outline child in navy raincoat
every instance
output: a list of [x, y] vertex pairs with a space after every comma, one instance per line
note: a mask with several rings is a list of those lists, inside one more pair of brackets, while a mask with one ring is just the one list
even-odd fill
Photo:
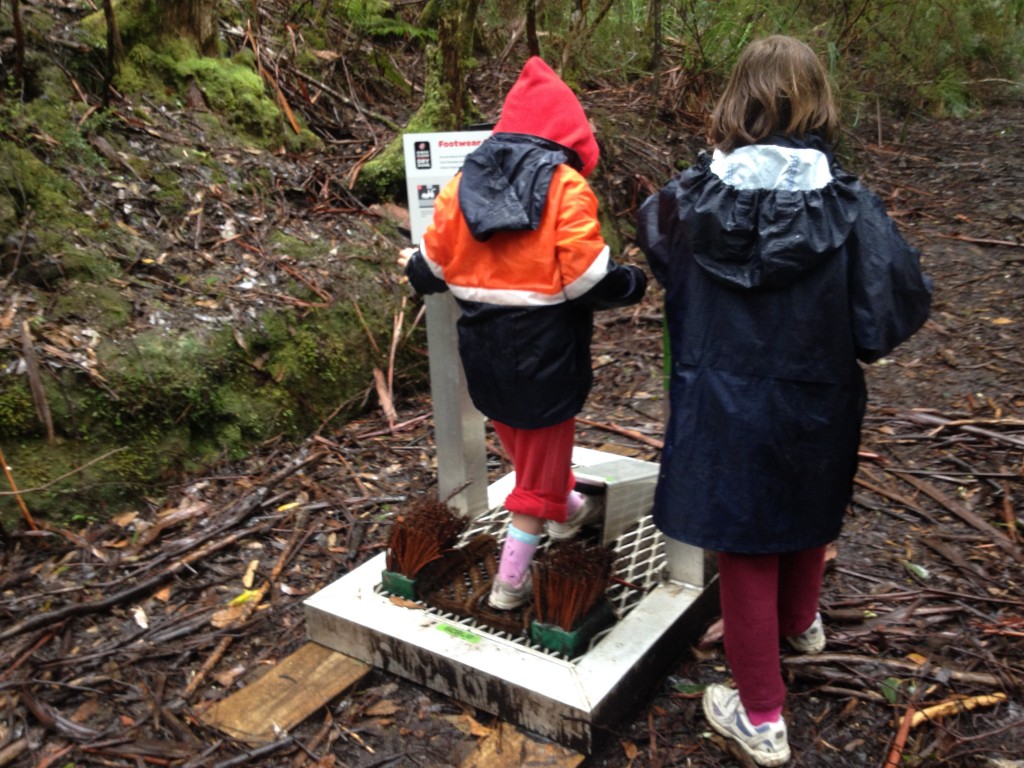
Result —
[[465, 159], [462, 170], [436, 198], [434, 216], [418, 248], [403, 250], [400, 260], [413, 287], [422, 294], [450, 289], [462, 313], [457, 323], [459, 350], [472, 402], [490, 420], [515, 469], [515, 487], [504, 503], [511, 517], [488, 602], [497, 609], [510, 610], [524, 604], [531, 595], [530, 563], [546, 526], [549, 538], [569, 538], [602, 513], [602, 503], [575, 491], [571, 462], [576, 417], [593, 384], [590, 349], [594, 311], [638, 303], [646, 290], [646, 278], [641, 268], [615, 264], [601, 235], [596, 198], [586, 180], [599, 160], [599, 148], [583, 110], [573, 92], [540, 57], [531, 57], [508, 93], [493, 134]]
[[879, 360], [921, 327], [929, 315], [931, 282], [921, 272], [918, 252], [904, 241], [878, 198], [838, 165], [828, 146], [838, 122], [826, 72], [811, 48], [794, 38], [774, 36], [752, 43], [742, 54], [712, 115], [710, 135], [715, 149], [644, 202], [639, 212], [638, 240], [658, 281], [664, 286], [671, 361], [669, 418], [654, 508], [655, 522], [667, 536], [717, 552], [725, 650], [738, 691], [716, 683], [707, 688], [702, 705], [713, 728], [735, 741], [761, 766], [782, 765], [791, 756], [782, 711], [785, 693], [779, 658], [779, 637], [803, 653], [821, 652], [825, 641], [818, 605], [826, 544], [838, 537], [852, 490], [866, 400], [865, 380], [860, 364]]

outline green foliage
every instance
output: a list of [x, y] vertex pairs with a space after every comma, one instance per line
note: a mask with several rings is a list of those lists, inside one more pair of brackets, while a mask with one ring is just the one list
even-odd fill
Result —
[[[0, 375], [0, 440], [23, 488], [41, 486], [107, 452], [121, 448], [98, 465], [31, 496], [32, 510], [41, 514], [90, 514], [149, 492], [174, 473], [199, 473], [215, 462], [247, 456], [253, 444], [276, 435], [298, 439], [334, 416], [343, 418], [357, 407], [376, 361], [364, 327], [348, 300], [301, 313], [288, 309], [268, 312], [250, 327], [207, 333], [171, 333], [155, 329], [127, 339], [102, 340], [96, 350], [96, 369], [103, 377], [102, 385], [74, 367], [48, 371], [42, 380], [57, 434], [57, 445], [47, 444], [24, 375]], [[361, 270], [354, 267], [345, 287], [360, 304], [365, 322], [383, 340], [390, 331], [391, 307]], [[0, 366], [6, 367], [16, 359], [10, 351], [0, 356]], [[0, 498], [0, 514], [10, 514], [9, 502]]]
[[830, 32], [846, 62], [845, 79], [850, 89], [865, 97], [877, 95], [906, 110], [927, 109], [938, 114], [961, 114], [979, 105], [985, 96], [994, 93], [997, 79], [1019, 80], [1024, 48], [1020, 0], [960, 0], [945, 3], [878, 1], [869, 4], [861, 18], [851, 19], [845, 28], [830, 27]]
[[129, 53], [118, 80], [120, 88], [130, 92], [164, 93], [164, 101], [176, 101], [192, 83], [200, 89], [214, 113], [205, 124], [216, 132], [218, 115], [223, 116], [227, 123], [258, 143], [277, 144], [284, 134], [283, 118], [277, 104], [269, 94], [265, 84], [255, 69], [251, 54], [245, 50], [233, 59], [218, 59], [199, 56], [187, 41], [166, 41], [158, 51], [143, 43], [136, 44]]
[[[763, 3], [752, 0], [662, 0], [661, 31], [666, 56], [661, 69], [672, 73], [675, 105], [697, 114], [711, 107], [740, 51], [754, 38], [776, 33], [791, 34], [809, 42], [829, 64], [846, 114], [852, 115], [877, 98], [902, 111], [926, 109], [938, 114], [960, 115], [1007, 88], [1019, 94], [1024, 50], [1024, 0], [812, 0], [808, 2]], [[653, 30], [649, 0], [617, 0], [603, 17], [604, 3], [588, 3], [585, 19], [576, 19], [566, 10], [574, 5], [554, 0], [537, 0], [541, 52], [572, 84], [593, 76], [628, 81], [648, 74]], [[494, 29], [494, 45], [503, 45], [509, 20], [523, 20], [524, 4], [508, 1], [484, 5], [483, 39]]]
[[381, 39], [388, 38], [398, 38], [428, 42], [436, 39], [436, 34], [432, 29], [421, 27], [396, 15], [392, 3], [387, 0], [335, 0], [332, 4], [333, 12], [341, 18], [346, 20], [357, 36]]
[[666, 3], [663, 27], [671, 55], [686, 72], [702, 72], [711, 77], [716, 94], [739, 53], [750, 39], [776, 33], [791, 34], [809, 42], [830, 66], [846, 116], [855, 115], [863, 103], [879, 98], [900, 110], [927, 109], [940, 114], [962, 115], [1000, 87], [997, 80], [1019, 81], [1024, 49], [1023, 0], [948, 0], [944, 2], [893, 0], [867, 0], [857, 3], [839, 0], [768, 5], [747, 0], [682, 0], [676, 4]]
[[[97, 283], [84, 282], [79, 284], [71, 283], [66, 290], [55, 297], [51, 317], [56, 320], [64, 321], [75, 318], [83, 319], [88, 324], [97, 324], [105, 328], [115, 328], [127, 325], [131, 315], [131, 304], [116, 287]], [[82, 273], [89, 277], [98, 277], [112, 268], [108, 261], [99, 259], [78, 258], [76, 262], [75, 273]], [[80, 251], [72, 254], [81, 257], [85, 256]]]
[[[0, 436], [22, 436], [37, 433], [39, 426], [35, 417], [35, 411], [26, 379], [3, 374], [0, 378]], [[5, 353], [0, 359], [0, 365], [5, 366], [16, 361], [4, 359], [10, 356]]]

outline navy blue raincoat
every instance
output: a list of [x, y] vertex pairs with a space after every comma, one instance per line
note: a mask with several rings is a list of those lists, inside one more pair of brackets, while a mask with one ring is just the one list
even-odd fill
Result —
[[770, 141], [701, 159], [641, 205], [637, 239], [657, 280], [665, 287], [671, 361], [669, 418], [654, 508], [655, 522], [667, 536], [711, 550], [739, 553], [779, 553], [821, 546], [837, 538], [851, 494], [867, 391], [859, 362], [876, 362], [915, 332], [929, 316], [931, 282], [921, 273], [919, 252], [904, 241], [877, 196], [839, 167], [822, 142], [772, 137]]

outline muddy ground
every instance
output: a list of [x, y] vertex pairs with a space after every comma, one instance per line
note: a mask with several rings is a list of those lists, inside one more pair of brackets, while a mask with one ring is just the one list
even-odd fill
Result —
[[[175, 485], [163, 501], [84, 529], [12, 533], [0, 553], [0, 766], [438, 766], [459, 765], [496, 723], [491, 715], [377, 670], [320, 709], [273, 749], [260, 752], [204, 724], [201, 714], [306, 643], [301, 601], [384, 549], [393, 517], [433, 487], [432, 421], [428, 394], [408, 383], [423, 378], [399, 371], [394, 429], [369, 397], [366, 416], [340, 427], [327, 427], [300, 445], [270, 444], [248, 460]], [[901, 765], [953, 766], [1018, 765], [1024, 750], [1024, 557], [1019, 538], [1024, 495], [1024, 135], [1024, 107], [1015, 103], [995, 106], [965, 121], [924, 119], [867, 127], [846, 136], [860, 172], [921, 251], [935, 286], [933, 318], [910, 342], [868, 371], [871, 399], [862, 446], [865, 455], [846, 527], [827, 574], [822, 604], [829, 648], [814, 664], [788, 659], [790, 735], [794, 766], [883, 766], [909, 704], [921, 707], [953, 697], [1003, 693], [1005, 700], [916, 726], [906, 740]], [[596, 383], [579, 428], [579, 444], [657, 461], [661, 422], [660, 293], [653, 289], [641, 306], [601, 316], [595, 340]], [[713, 622], [700, 642], [685, 648], [657, 686], [600, 737], [586, 767], [745, 765], [706, 727], [694, 687], [729, 677]], [[507, 470], [491, 436], [489, 466], [495, 478]], [[228, 604], [250, 588], [250, 610]]]

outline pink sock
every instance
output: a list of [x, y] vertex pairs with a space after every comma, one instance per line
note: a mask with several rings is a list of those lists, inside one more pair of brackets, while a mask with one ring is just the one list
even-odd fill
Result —
[[517, 587], [522, 583], [541, 538], [540, 536], [527, 533], [510, 524], [507, 530], [499, 565], [498, 578]]
[[768, 722], [775, 722], [781, 717], [782, 711], [782, 705], [771, 710], [761, 711], [747, 710], [747, 715], [752, 725], [756, 727]]
[[566, 522], [570, 521], [578, 512], [583, 505], [585, 501], [584, 495], [577, 491], [574, 490], [569, 493], [567, 500], [567, 509]]

